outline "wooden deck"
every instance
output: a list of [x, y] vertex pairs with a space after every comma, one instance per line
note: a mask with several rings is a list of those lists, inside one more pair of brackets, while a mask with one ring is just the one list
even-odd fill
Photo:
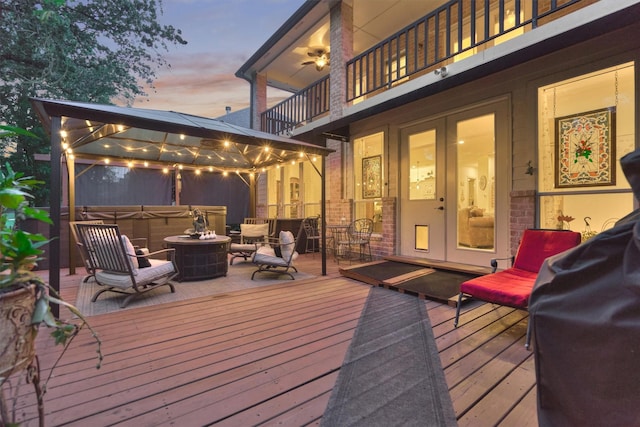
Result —
[[[89, 319], [102, 339], [105, 358], [101, 370], [95, 370], [95, 347], [88, 332], [79, 336], [49, 382], [45, 402], [46, 426], [148, 426], [169, 425], [192, 426], [208, 425], [227, 426], [271, 425], [298, 426], [319, 424], [371, 286], [338, 275], [338, 264], [328, 260], [328, 276], [320, 276], [320, 256], [302, 255], [297, 263], [299, 270], [318, 275], [315, 279], [301, 280], [225, 294], [95, 316]], [[533, 354], [524, 348], [527, 312], [472, 301], [464, 305], [459, 328], [453, 329], [454, 307], [425, 300], [457, 418], [460, 426], [537, 426]], [[24, 396], [17, 402], [25, 426], [38, 425], [30, 386], [23, 386]], [[44, 330], [40, 335], [40, 362], [45, 376], [59, 350], [45, 336]], [[73, 302], [84, 270], [78, 270], [76, 275], [62, 274], [63, 296]]]

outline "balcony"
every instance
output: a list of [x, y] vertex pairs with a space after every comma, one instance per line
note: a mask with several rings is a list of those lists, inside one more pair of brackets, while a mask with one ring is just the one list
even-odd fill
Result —
[[[498, 45], [598, 1], [594, 0], [488, 0], [484, 1], [452, 0], [444, 4], [375, 45], [365, 50], [346, 62], [346, 105], [352, 105], [375, 96], [405, 82], [434, 71], [438, 72], [442, 67], [477, 54], [491, 47]], [[261, 119], [262, 131], [285, 136], [297, 127], [303, 126], [328, 114], [330, 110], [329, 76], [325, 76], [263, 113]]]
[[277, 135], [286, 136], [290, 130], [304, 123], [329, 112], [329, 102], [330, 98], [329, 85], [329, 76], [326, 76], [309, 86], [301, 90], [291, 97], [281, 102], [272, 108], [263, 113], [261, 117], [261, 129], [269, 133]]

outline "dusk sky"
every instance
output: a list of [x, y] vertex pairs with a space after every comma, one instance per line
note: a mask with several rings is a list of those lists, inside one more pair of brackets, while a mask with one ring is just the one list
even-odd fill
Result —
[[260, 46], [303, 4], [305, 0], [163, 0], [164, 13], [159, 19], [162, 24], [169, 24], [180, 29], [188, 44], [171, 46], [169, 52], [161, 52], [171, 65], [171, 69], [162, 69], [157, 72], [158, 77], [155, 83], [155, 91], [147, 88], [148, 97], [137, 99], [134, 107], [174, 111], [209, 117], [218, 117], [225, 114], [225, 106], [230, 106], [234, 112], [249, 106], [249, 84], [245, 80], [235, 77], [235, 73]]

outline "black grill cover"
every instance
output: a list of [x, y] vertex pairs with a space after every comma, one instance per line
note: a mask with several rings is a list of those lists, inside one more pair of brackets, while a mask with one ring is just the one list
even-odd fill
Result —
[[[618, 222], [615, 227], [599, 234], [575, 248], [546, 260], [541, 268], [529, 301], [530, 320], [533, 333], [538, 397], [538, 421], [541, 426], [640, 426], [640, 231], [639, 212], [635, 211]], [[636, 198], [640, 200], [640, 149], [621, 158], [621, 166], [634, 191]]]

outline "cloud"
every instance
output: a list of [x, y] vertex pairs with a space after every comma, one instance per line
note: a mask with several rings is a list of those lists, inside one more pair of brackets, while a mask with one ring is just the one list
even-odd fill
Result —
[[[188, 44], [172, 46], [163, 56], [171, 64], [170, 68], [157, 70], [154, 88], [145, 88], [149, 97], [138, 99], [133, 104], [137, 107], [176, 111], [208, 117], [217, 117], [225, 115], [225, 106], [229, 106], [235, 111], [248, 107], [250, 98], [249, 84], [243, 79], [236, 77], [235, 73], [244, 63], [305, 0], [164, 0], [163, 5], [164, 13], [159, 22], [181, 29]], [[269, 105], [286, 97], [282, 92], [269, 90]]]

